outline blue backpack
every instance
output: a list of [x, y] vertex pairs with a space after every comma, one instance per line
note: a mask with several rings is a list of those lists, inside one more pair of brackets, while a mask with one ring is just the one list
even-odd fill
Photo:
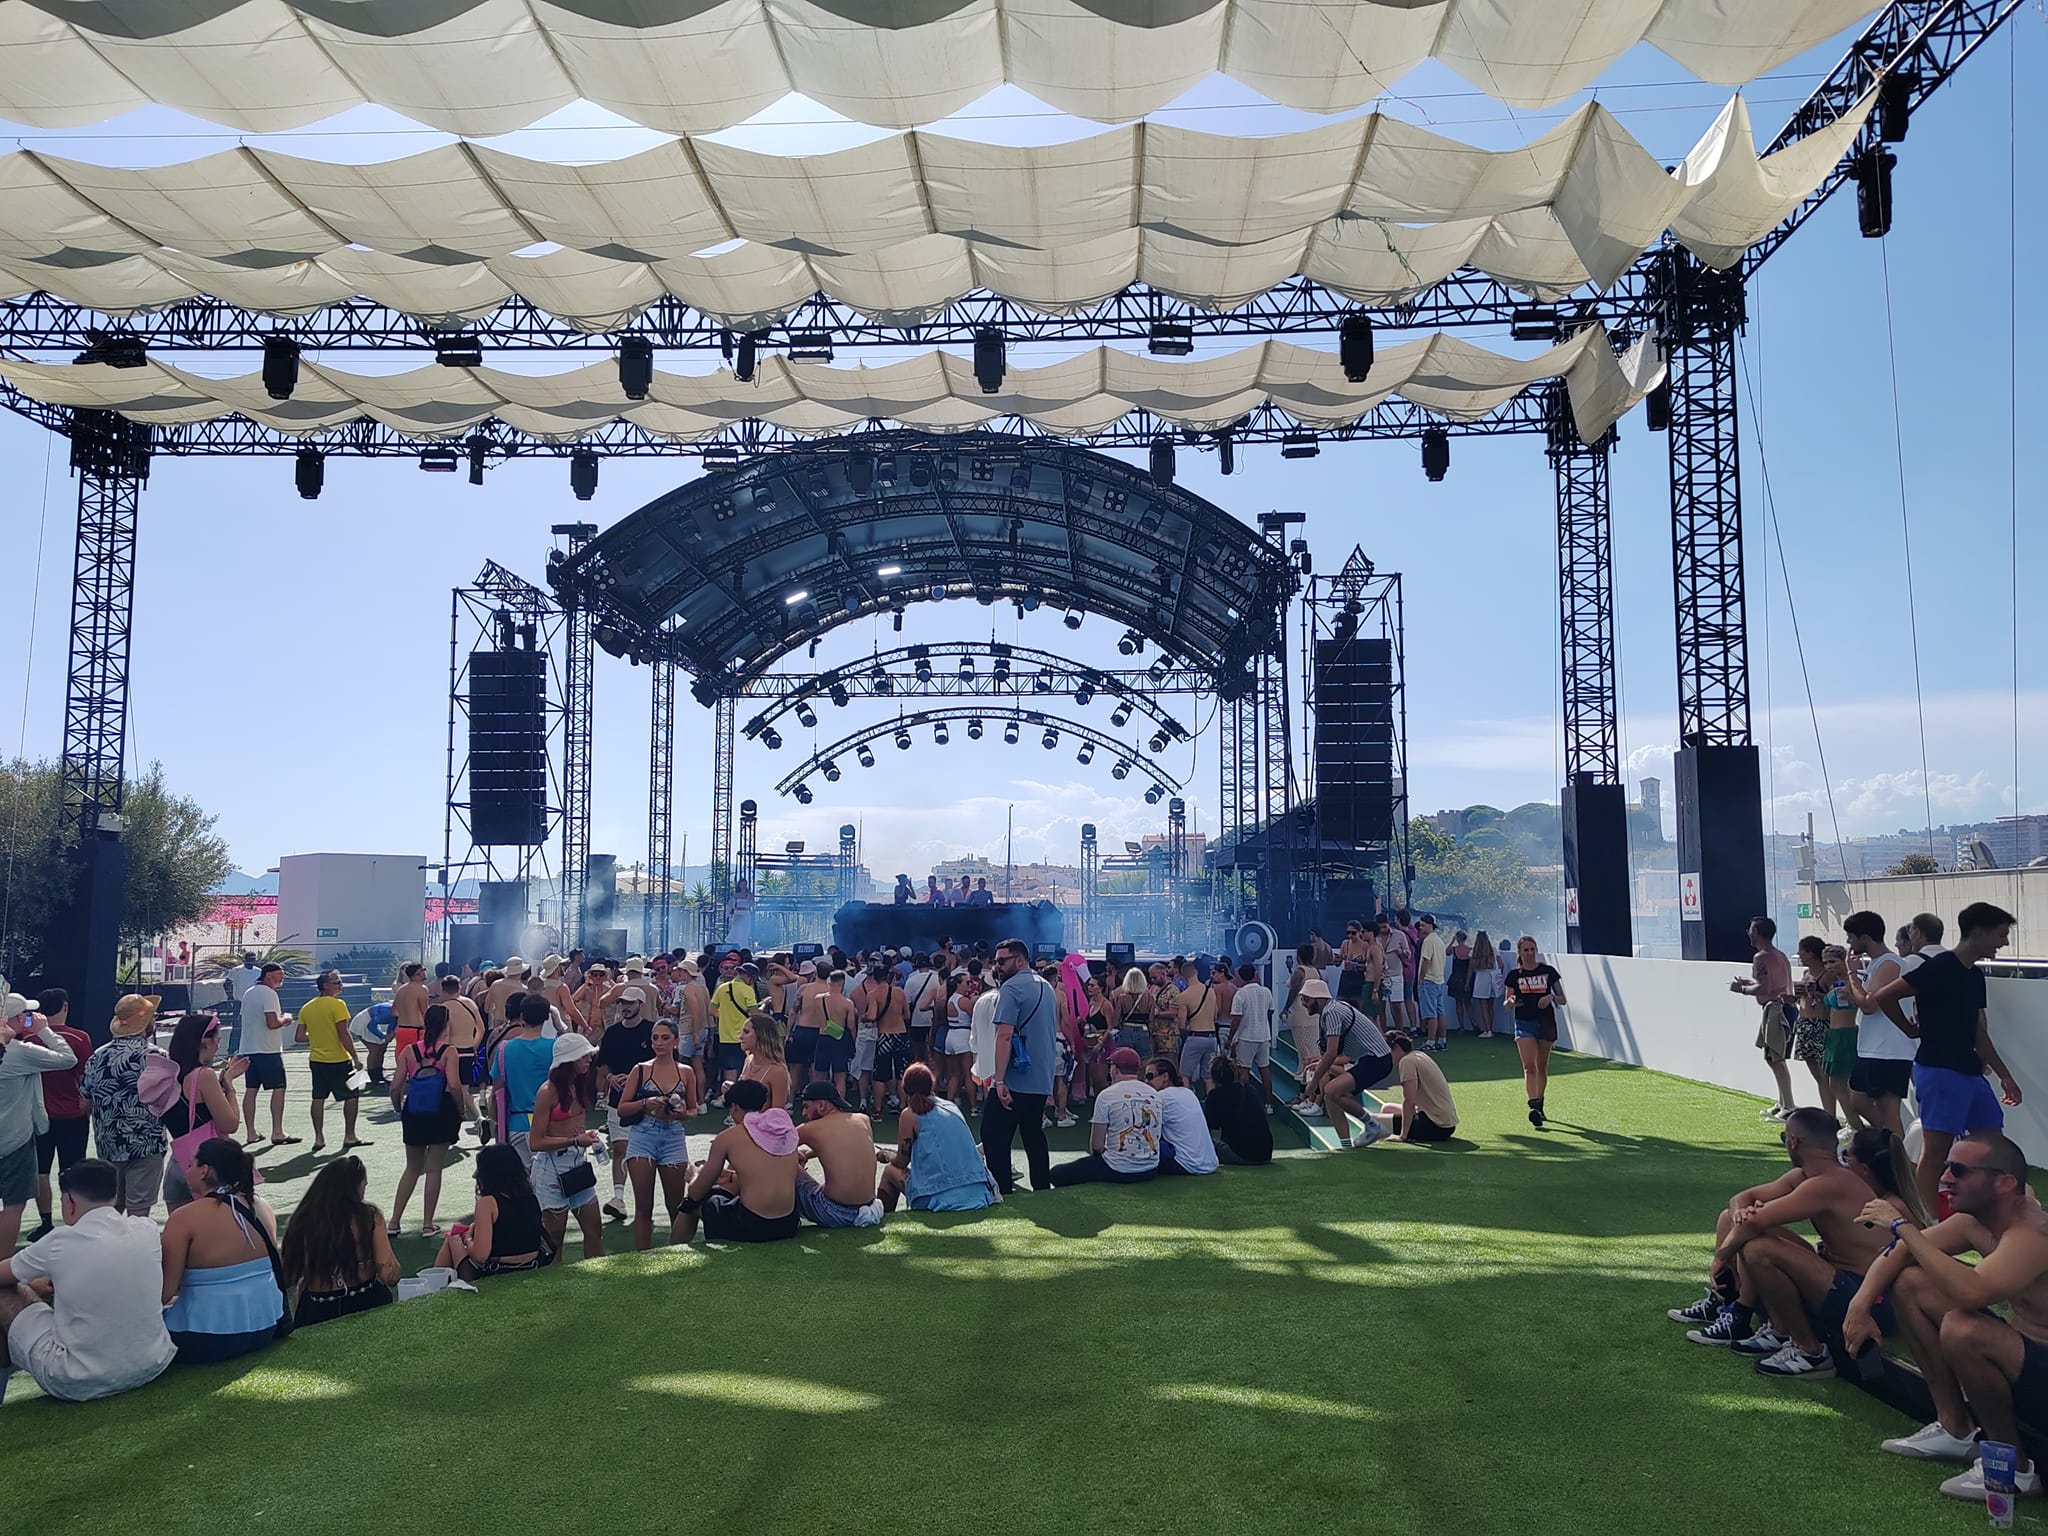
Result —
[[445, 1074], [437, 1053], [430, 1059], [423, 1051], [418, 1054], [415, 1067], [407, 1080], [404, 1107], [405, 1114], [433, 1115], [439, 1113], [445, 1101], [446, 1091]]

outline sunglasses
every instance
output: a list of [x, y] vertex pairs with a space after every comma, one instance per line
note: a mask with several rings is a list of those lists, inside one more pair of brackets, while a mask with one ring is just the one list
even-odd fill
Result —
[[1944, 1163], [1942, 1172], [1958, 1180], [1978, 1172], [1998, 1174], [2006, 1171], [1989, 1165], [1975, 1165], [1949, 1160]]

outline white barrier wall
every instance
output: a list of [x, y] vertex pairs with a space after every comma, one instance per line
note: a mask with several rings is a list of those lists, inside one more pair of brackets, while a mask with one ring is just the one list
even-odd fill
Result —
[[[1748, 973], [1745, 965], [1565, 954], [1548, 957], [1562, 976], [1568, 1004], [1559, 1026], [1559, 1047], [1750, 1093], [1767, 1100], [1775, 1095], [1771, 1075], [1755, 1045], [1760, 1010], [1751, 998], [1728, 991], [1729, 980]], [[1993, 978], [1988, 983], [1990, 1023], [1994, 1042], [2022, 1088], [2023, 1104], [2007, 1111], [2007, 1129], [2037, 1167], [2048, 1166], [2048, 979]], [[1791, 1065], [1795, 1099], [1809, 1105], [1817, 1100], [1810, 1073], [1802, 1063]]]

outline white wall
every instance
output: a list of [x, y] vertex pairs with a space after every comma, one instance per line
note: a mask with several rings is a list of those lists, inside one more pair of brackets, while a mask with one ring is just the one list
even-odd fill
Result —
[[2016, 919], [2006, 957], [2048, 956], [2048, 867], [1872, 878], [1850, 881], [1822, 881], [1799, 886], [1799, 900], [1810, 904], [1813, 916], [1799, 919], [1800, 937], [1815, 933], [1832, 943], [1842, 941], [1841, 922], [1851, 913], [1867, 909], [1882, 915], [1893, 932], [1921, 912], [1933, 912], [1950, 925], [1945, 941], [1954, 943], [1956, 914], [1973, 903], [1988, 902], [2014, 914]]
[[[1562, 976], [1568, 1004], [1559, 1027], [1559, 1047], [1733, 1089], [1769, 1100], [1775, 1093], [1771, 1075], [1755, 1045], [1759, 1011], [1753, 999], [1728, 991], [1728, 982], [1747, 968], [1730, 964], [1562, 954], [1549, 957]], [[2048, 1167], [2048, 978], [1991, 978], [1987, 984], [1992, 1038], [2023, 1090], [2023, 1104], [2007, 1111], [2007, 1129], [2036, 1166]], [[1810, 1104], [1817, 1100], [1810, 1073], [1802, 1063], [1791, 1066], [1796, 1101]]]
[[[317, 964], [324, 964], [329, 955], [358, 946], [391, 947], [413, 959], [424, 938], [426, 860], [423, 855], [310, 854], [285, 857], [280, 861], [278, 927], [281, 942], [290, 933], [292, 946], [312, 950]], [[378, 977], [371, 980], [380, 984], [389, 978]]]

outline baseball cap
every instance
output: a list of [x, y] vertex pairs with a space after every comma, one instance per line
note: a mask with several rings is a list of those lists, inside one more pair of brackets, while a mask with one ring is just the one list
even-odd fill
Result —
[[1310, 998], [1327, 1000], [1332, 997], [1327, 983], [1319, 977], [1309, 977], [1303, 984], [1298, 995], [1303, 998]]
[[1128, 1071], [1141, 1069], [1143, 1065], [1143, 1059], [1136, 1050], [1129, 1047], [1121, 1047], [1111, 1052], [1108, 1063], [1114, 1068]]
[[758, 965], [748, 962], [740, 967], [741, 972], [749, 977], [758, 978], [762, 974]]
[[0, 1004], [0, 1018], [11, 1020], [31, 1012], [32, 1006], [28, 998], [17, 992], [6, 992], [4, 1002]]
[[853, 1107], [830, 1081], [819, 1081], [808, 1084], [800, 1094], [803, 1102], [820, 1102], [829, 1104], [836, 1109], [850, 1111]]

